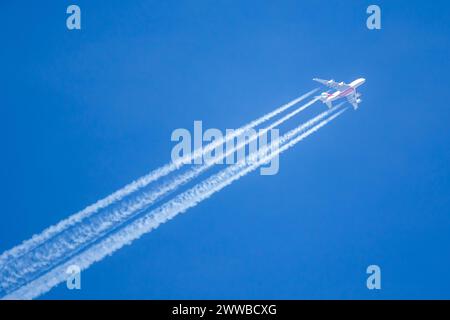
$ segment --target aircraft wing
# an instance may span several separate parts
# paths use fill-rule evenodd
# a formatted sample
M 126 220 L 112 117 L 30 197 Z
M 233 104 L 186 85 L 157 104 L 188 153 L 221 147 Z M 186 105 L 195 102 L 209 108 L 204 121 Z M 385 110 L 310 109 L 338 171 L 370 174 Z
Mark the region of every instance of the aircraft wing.
M 349 95 L 346 97 L 349 103 L 353 106 L 355 110 L 358 108 L 358 104 L 360 100 L 359 97 L 359 96 L 355 91 L 353 94 Z
M 329 87 L 333 89 L 341 91 L 346 89 L 350 87 L 349 86 L 343 82 L 341 82 L 339 83 L 333 80 L 327 80 L 316 78 L 313 79 L 313 80 Z

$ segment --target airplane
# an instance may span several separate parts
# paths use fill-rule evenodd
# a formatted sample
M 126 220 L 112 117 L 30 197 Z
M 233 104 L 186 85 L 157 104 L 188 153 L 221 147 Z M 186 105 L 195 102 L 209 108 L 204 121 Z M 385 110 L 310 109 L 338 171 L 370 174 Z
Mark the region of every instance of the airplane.
M 348 101 L 352 104 L 355 111 L 358 107 L 358 104 L 363 100 L 359 98 L 362 95 L 355 90 L 366 81 L 363 77 L 355 80 L 349 84 L 342 82 L 337 82 L 333 80 L 325 80 L 317 78 L 312 79 L 318 82 L 331 88 L 336 90 L 334 93 L 330 94 L 329 91 L 323 92 L 318 98 L 330 108 L 332 107 L 332 102 L 336 100 L 341 98 L 346 97 Z

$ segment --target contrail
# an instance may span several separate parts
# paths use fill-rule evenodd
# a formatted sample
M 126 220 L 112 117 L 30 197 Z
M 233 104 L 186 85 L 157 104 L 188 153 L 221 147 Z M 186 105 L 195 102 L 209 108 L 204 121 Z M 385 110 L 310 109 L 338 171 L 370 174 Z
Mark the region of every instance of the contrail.
M 101 241 L 91 246 L 84 251 L 45 273 L 28 283 L 23 285 L 13 292 L 8 293 L 4 299 L 31 299 L 40 295 L 66 279 L 65 271 L 67 267 L 74 264 L 83 269 L 87 268 L 93 263 L 102 259 L 106 256 L 150 231 L 168 220 L 192 207 L 241 177 L 252 171 L 278 154 L 287 150 L 343 113 L 347 109 L 342 109 L 305 132 L 303 124 L 279 138 L 281 147 L 267 155 L 267 150 L 259 150 L 248 157 L 251 161 L 244 161 L 229 167 L 206 179 L 157 208 L 147 213 L 141 217 L 126 225 L 115 233 L 110 235 Z M 334 108 L 321 114 L 328 114 L 339 107 Z
M 97 213 L 87 217 L 81 222 L 61 231 L 45 242 L 31 248 L 19 256 L 11 257 L 0 263 L 0 293 L 4 291 L 8 292 L 21 285 L 26 283 L 36 277 L 36 273 L 46 271 L 68 259 L 115 229 L 148 208 L 158 200 L 183 184 L 193 179 L 212 166 L 215 162 L 210 162 L 193 168 L 182 174 L 178 175 L 172 180 L 154 190 L 141 190 L 105 209 L 100 209 Z M 317 99 L 313 99 L 260 131 L 257 135 L 253 135 L 249 140 L 239 144 L 221 156 L 222 159 L 247 144 L 261 136 L 271 129 L 288 120 L 317 101 Z M 316 123 L 335 110 L 329 110 L 302 125 L 301 129 L 305 129 Z
M 0 255 L 0 266 L 6 261 L 14 257 L 18 257 L 35 247 L 40 245 L 62 231 L 82 221 L 100 209 L 107 207 L 122 199 L 140 189 L 180 168 L 183 164 L 191 162 L 195 158 L 200 157 L 226 142 L 267 121 L 293 106 L 311 95 L 319 89 L 314 89 L 269 113 L 251 122 L 236 130 L 232 133 L 207 145 L 204 149 L 196 150 L 190 155 L 183 158 L 176 162 L 172 162 L 154 170 L 113 193 L 54 225 L 49 227 L 39 234 L 35 235 L 13 248 L 5 252 Z

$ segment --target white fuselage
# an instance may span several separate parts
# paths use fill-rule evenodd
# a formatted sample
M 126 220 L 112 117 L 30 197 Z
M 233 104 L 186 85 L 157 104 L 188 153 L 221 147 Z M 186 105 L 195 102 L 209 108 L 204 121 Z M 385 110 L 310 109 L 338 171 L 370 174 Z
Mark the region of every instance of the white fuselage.
M 353 94 L 356 90 L 356 88 L 363 84 L 366 80 L 363 78 L 359 78 L 350 83 L 348 88 L 342 91 L 338 90 L 331 94 L 325 92 L 327 95 L 326 99 L 324 99 L 325 104 L 326 103 L 330 103 L 336 100 L 347 96 Z

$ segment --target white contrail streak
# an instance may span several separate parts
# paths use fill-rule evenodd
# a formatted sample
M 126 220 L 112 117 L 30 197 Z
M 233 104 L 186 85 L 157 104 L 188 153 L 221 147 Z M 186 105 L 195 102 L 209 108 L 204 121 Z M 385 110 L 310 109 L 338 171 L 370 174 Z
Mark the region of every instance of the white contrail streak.
M 68 259 L 80 251 L 114 230 L 152 205 L 158 200 L 181 185 L 193 179 L 213 165 L 214 161 L 190 169 L 185 173 L 177 175 L 173 180 L 159 187 L 155 190 L 142 190 L 119 202 L 86 218 L 81 222 L 63 230 L 45 242 L 32 248 L 18 256 L 7 259 L 0 264 L 0 295 L 2 291 L 8 292 L 33 279 L 36 274 L 49 269 Z M 318 99 L 313 99 L 255 134 L 247 141 L 242 142 L 224 154 L 220 158 L 225 158 L 230 154 L 266 133 L 266 132 L 288 120 L 314 103 Z M 329 110 L 303 124 L 300 128 L 305 129 L 319 121 L 335 110 Z
M 262 164 L 267 162 L 274 157 L 287 150 L 325 125 L 343 113 L 347 109 L 342 109 L 306 131 L 304 125 L 295 128 L 280 138 L 280 147 L 266 156 L 267 150 L 259 150 L 248 157 L 250 161 L 244 161 L 227 168 L 199 183 L 190 189 L 180 194 L 152 211 L 143 214 L 143 216 L 124 226 L 119 230 L 54 268 L 45 271 L 37 278 L 23 285 L 6 295 L 3 299 L 31 299 L 40 295 L 66 279 L 65 272 L 68 266 L 75 264 L 82 269 L 86 269 L 93 263 L 101 260 L 115 251 L 172 218 L 192 207 L 241 177 L 254 170 Z M 329 114 L 339 107 L 335 107 L 331 110 L 327 111 L 322 114 Z
M 29 239 L 0 255 L 0 266 L 6 261 L 14 257 L 18 257 L 24 254 L 31 249 L 40 245 L 61 232 L 82 221 L 100 209 L 107 207 L 122 199 L 140 189 L 180 168 L 183 164 L 188 163 L 197 157 L 201 157 L 206 153 L 211 151 L 222 144 L 269 120 L 313 94 L 318 89 L 314 89 L 269 113 L 251 122 L 236 130 L 231 134 L 226 136 L 211 143 L 203 149 L 197 150 L 190 155 L 183 158 L 176 162 L 172 162 L 152 171 L 148 174 L 134 181 L 106 197 L 89 206 L 41 232 L 40 234 L 34 235 Z

